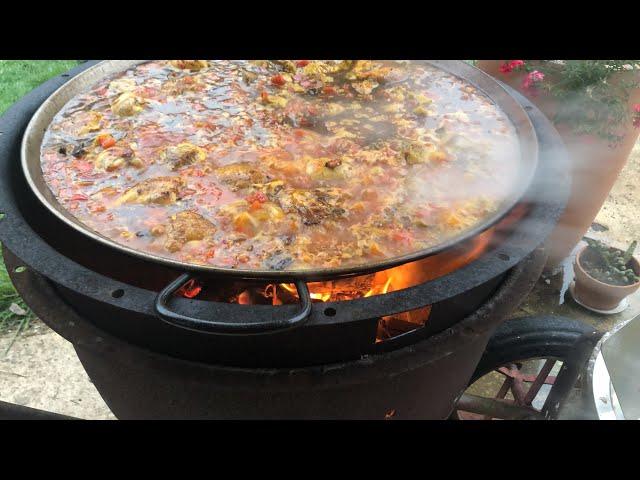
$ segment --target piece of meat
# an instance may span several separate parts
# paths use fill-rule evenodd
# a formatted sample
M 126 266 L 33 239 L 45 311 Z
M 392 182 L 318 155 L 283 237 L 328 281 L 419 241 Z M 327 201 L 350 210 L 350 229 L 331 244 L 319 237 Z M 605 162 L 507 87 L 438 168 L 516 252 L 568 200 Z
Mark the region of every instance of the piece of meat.
M 197 71 L 208 67 L 208 61 L 204 60 L 172 60 L 168 62 L 172 66 L 179 69 L 183 69 L 193 71 Z
M 433 143 L 411 142 L 403 146 L 401 152 L 402 155 L 408 165 L 413 165 L 427 163 L 441 163 L 449 158 L 444 151 L 438 149 Z
M 230 185 L 233 190 L 237 190 L 248 187 L 254 184 L 261 184 L 268 180 L 266 176 L 252 165 L 244 162 L 241 162 L 217 168 L 212 171 L 220 181 L 228 185 Z
M 131 148 L 127 146 L 115 146 L 99 153 L 94 162 L 96 168 L 108 171 L 113 171 L 125 166 L 131 166 L 135 168 L 141 168 L 144 166 L 144 162 L 135 156 L 135 154 Z
M 321 157 L 319 158 L 306 158 L 305 173 L 312 179 L 316 181 L 349 180 L 354 178 L 356 171 L 350 159 L 346 158 L 335 158 Z
M 121 116 L 131 116 L 136 114 L 143 110 L 143 100 L 132 93 L 127 91 L 119 95 L 111 105 L 112 112 L 116 115 Z
M 280 206 L 273 202 L 267 201 L 263 202 L 257 201 L 239 200 L 228 204 L 219 209 L 217 213 L 218 217 L 225 223 L 230 223 L 235 231 L 251 237 L 255 235 L 266 225 L 273 227 L 283 220 L 285 215 Z
M 186 242 L 203 240 L 213 235 L 216 230 L 215 226 L 210 222 L 200 215 L 192 211 L 182 211 L 170 217 L 169 223 L 167 229 L 167 236 L 164 247 L 171 252 L 175 252 L 181 249 Z
M 254 191 L 263 193 L 270 199 L 275 201 L 279 192 L 285 188 L 285 183 L 281 180 L 276 180 L 263 184 L 256 184 L 252 185 Z
M 281 192 L 278 196 L 279 204 L 286 213 L 296 213 L 300 215 L 305 225 L 313 225 L 321 223 L 325 219 L 329 218 L 336 219 L 341 218 L 345 216 L 346 210 L 344 206 L 348 195 L 341 189 L 337 188 L 316 188 L 310 190 L 296 189 Z
M 111 81 L 108 86 L 108 90 L 112 92 L 119 93 L 123 93 L 129 91 L 133 91 L 136 87 L 137 84 L 133 78 L 128 78 L 124 77 L 126 78 L 121 78 Z
M 82 136 L 86 135 L 91 132 L 95 132 L 100 130 L 103 119 L 103 114 L 99 112 L 93 111 L 89 111 L 87 112 L 82 112 L 76 116 L 77 118 L 74 123 L 81 126 L 76 132 L 78 136 Z
M 187 76 L 168 80 L 162 84 L 161 91 L 167 95 L 176 96 L 181 95 L 187 92 L 196 92 L 201 91 L 206 88 L 206 84 L 198 77 Z
M 129 189 L 115 201 L 116 205 L 135 203 L 142 204 L 154 204 L 167 205 L 176 202 L 180 188 L 185 185 L 185 181 L 179 177 L 157 177 L 144 180 L 135 186 Z
M 286 72 L 290 73 L 295 74 L 297 70 L 297 68 L 294 62 L 290 60 L 273 60 L 273 64 L 274 63 L 278 65 Z
M 186 166 L 201 162 L 206 158 L 206 151 L 202 148 L 187 142 L 184 142 L 177 145 L 164 148 L 161 152 L 159 158 L 162 163 L 169 163 L 174 171 Z

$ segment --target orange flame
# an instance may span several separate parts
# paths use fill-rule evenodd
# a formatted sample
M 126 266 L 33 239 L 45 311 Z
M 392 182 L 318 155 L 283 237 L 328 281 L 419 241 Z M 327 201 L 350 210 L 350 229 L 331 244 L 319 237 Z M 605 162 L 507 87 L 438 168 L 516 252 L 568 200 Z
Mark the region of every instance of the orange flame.
M 526 205 L 520 205 L 496 226 L 480 234 L 468 241 L 442 253 L 373 274 L 330 281 L 308 283 L 311 299 L 319 302 L 340 301 L 385 294 L 390 291 L 397 291 L 423 283 L 445 275 L 467 265 L 482 255 L 490 246 L 492 241 L 500 241 L 501 233 L 509 226 L 526 214 L 527 209 Z M 297 290 L 293 284 L 282 283 L 280 284 L 269 284 L 261 291 L 253 291 L 253 296 L 247 291 L 241 293 L 237 299 L 238 303 L 247 304 L 257 299 L 261 298 L 275 305 L 294 302 L 297 297 Z M 412 312 L 392 316 L 393 323 L 424 323 L 430 312 L 430 305 Z

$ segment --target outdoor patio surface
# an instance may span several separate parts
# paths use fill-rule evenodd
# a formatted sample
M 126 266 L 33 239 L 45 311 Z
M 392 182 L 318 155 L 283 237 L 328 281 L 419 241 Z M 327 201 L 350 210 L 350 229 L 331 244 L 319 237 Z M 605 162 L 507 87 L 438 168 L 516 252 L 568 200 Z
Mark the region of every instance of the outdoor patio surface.
M 0 359 L 0 400 L 86 419 L 115 419 L 84 371 L 71 344 L 56 334 L 41 322 L 35 321 L 31 329 L 17 340 L 6 357 Z M 640 194 L 637 189 L 640 184 L 640 141 L 634 149 L 630 159 L 595 221 L 598 225 L 587 234 L 591 237 L 602 239 L 615 246 L 624 247 L 634 239 L 640 239 Z M 541 277 L 528 299 L 513 313 L 513 317 L 547 314 L 561 315 L 582 320 L 602 331 L 607 331 L 616 324 L 640 313 L 640 291 L 630 297 L 630 305 L 623 313 L 607 316 L 591 313 L 575 303 L 568 292 L 561 297 L 563 283 L 562 273 Z M 580 406 L 571 404 L 564 414 L 564 418 L 581 418 Z M 0 336 L 0 352 L 4 351 L 11 338 L 7 336 Z

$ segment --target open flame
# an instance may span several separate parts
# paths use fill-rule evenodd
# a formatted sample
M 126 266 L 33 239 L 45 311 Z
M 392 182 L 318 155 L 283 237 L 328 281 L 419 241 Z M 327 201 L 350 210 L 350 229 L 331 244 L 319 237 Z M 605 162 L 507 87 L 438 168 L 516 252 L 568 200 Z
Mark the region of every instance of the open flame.
M 375 294 L 384 294 L 388 292 L 393 278 L 394 277 L 390 276 L 389 277 L 382 287 L 379 292 L 377 290 L 375 286 L 372 288 L 366 293 L 365 293 L 364 297 L 369 297 Z
M 410 287 L 444 275 L 469 263 L 482 254 L 488 246 L 493 232 L 489 230 L 476 237 L 467 245 L 441 254 L 371 274 L 343 279 L 308 283 L 311 299 L 315 302 L 336 302 L 380 295 Z M 248 286 L 228 298 L 230 302 L 244 305 L 257 304 L 268 304 L 277 305 L 298 303 L 298 295 L 294 284 L 282 283 L 272 283 L 261 286 Z M 192 280 L 177 293 L 187 298 L 194 298 L 200 294 L 202 287 L 199 282 Z
M 310 290 L 310 296 L 312 300 L 316 300 L 320 301 L 325 302 L 329 301 L 331 297 L 331 291 L 319 292 L 314 292 Z M 297 297 L 297 292 L 295 286 L 288 284 L 279 284 L 279 286 Z M 310 286 L 314 284 L 310 284 Z M 275 291 L 275 285 L 274 288 Z
M 439 254 L 389 269 L 370 274 L 344 279 L 308 283 L 309 292 L 313 302 L 337 302 L 381 295 L 411 287 L 438 278 L 467 265 L 479 257 L 491 246 L 492 242 L 499 242 L 502 229 L 520 219 L 526 213 L 526 206 L 520 205 L 495 227 L 480 234 L 466 242 Z M 215 297 L 215 301 L 224 301 L 246 305 L 257 304 L 269 304 L 274 305 L 293 304 L 299 301 L 295 285 L 286 283 L 254 284 L 238 283 L 228 285 Z M 377 338 L 378 342 L 418 328 L 424 325 L 429 317 L 431 309 L 429 305 L 415 310 L 383 317 L 379 321 Z M 193 298 L 201 293 L 202 287 L 198 282 L 191 281 L 177 293 L 188 298 Z
M 489 246 L 494 234 L 494 230 L 488 230 L 462 245 L 441 254 L 371 274 L 345 279 L 308 283 L 309 292 L 313 302 L 336 302 L 361 298 L 366 298 L 411 287 L 447 274 L 468 264 L 480 256 Z M 431 312 L 431 305 L 414 310 L 383 317 L 379 320 L 376 343 L 424 326 Z M 286 283 L 273 283 L 261 288 L 249 288 L 241 292 L 237 297 L 237 302 L 242 304 L 261 303 L 276 305 L 298 303 L 298 296 L 295 285 Z

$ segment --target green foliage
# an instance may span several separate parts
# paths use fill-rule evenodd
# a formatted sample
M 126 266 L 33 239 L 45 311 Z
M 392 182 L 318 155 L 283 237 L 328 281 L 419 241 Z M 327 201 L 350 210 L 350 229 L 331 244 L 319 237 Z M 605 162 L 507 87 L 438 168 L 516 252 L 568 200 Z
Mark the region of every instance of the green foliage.
M 79 62 L 75 60 L 35 60 L 30 61 L 16 60 L 0 60 L 0 114 L 21 97 L 31 90 L 50 78 L 66 71 L 78 65 Z
M 16 101 L 31 90 L 50 78 L 76 66 L 79 62 L 74 60 L 52 61 L 28 61 L 0 60 L 0 115 Z M 9 350 L 20 333 L 27 329 L 34 316 L 15 290 L 3 263 L 0 260 L 0 333 L 12 332 L 13 336 L 5 352 Z
M 30 310 L 15 290 L 12 284 L 5 266 L 3 262 L 0 262 L 0 333 L 13 332 L 13 337 L 6 349 L 4 353 L 8 352 L 18 335 L 29 327 L 30 322 L 36 317 Z
M 629 264 L 638 242 L 633 241 L 625 251 L 610 247 L 599 241 L 591 239 L 585 239 L 589 247 L 589 249 L 596 257 L 595 261 L 586 260 L 583 264 L 588 273 L 598 280 L 614 285 L 630 285 L 640 281 L 640 277 L 634 271 Z
M 628 108 L 629 94 L 632 89 L 638 87 L 637 72 L 634 68 L 638 60 L 581 60 L 547 61 L 525 61 L 527 71 L 537 70 L 545 74 L 545 78 L 540 87 L 546 90 L 558 100 L 558 110 L 553 120 L 557 123 L 568 124 L 576 134 L 596 135 L 606 140 L 614 147 L 624 138 L 624 129 L 631 120 L 631 113 Z M 635 73 L 633 81 L 620 78 L 612 81 L 613 77 L 631 71 Z

